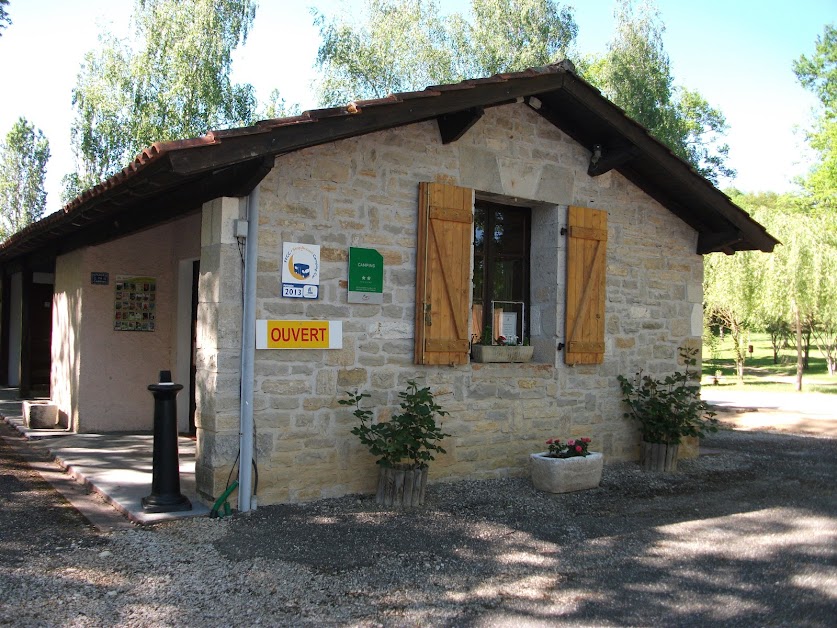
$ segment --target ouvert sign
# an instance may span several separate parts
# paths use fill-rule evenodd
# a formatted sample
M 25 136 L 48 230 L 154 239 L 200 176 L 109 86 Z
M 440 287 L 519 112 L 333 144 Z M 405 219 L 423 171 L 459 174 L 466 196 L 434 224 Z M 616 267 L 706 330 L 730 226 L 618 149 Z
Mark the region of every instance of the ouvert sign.
M 342 321 L 294 320 L 256 320 L 256 349 L 342 349 Z

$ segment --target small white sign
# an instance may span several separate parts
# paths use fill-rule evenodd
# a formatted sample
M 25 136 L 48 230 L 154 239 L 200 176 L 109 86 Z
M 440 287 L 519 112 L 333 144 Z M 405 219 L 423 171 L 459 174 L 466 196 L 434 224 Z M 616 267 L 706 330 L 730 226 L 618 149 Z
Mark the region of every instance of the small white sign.
M 291 298 L 317 299 L 319 295 L 320 261 L 320 245 L 286 242 L 283 244 L 282 285 L 282 297 Z
M 516 312 L 502 312 L 502 335 L 506 337 L 516 336 L 517 332 L 517 324 L 518 316 Z

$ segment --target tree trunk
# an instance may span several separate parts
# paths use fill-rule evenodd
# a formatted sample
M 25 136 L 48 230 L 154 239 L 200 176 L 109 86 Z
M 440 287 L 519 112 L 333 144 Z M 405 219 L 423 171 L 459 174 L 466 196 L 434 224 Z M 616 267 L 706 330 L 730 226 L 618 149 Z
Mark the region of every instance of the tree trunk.
M 736 359 L 736 366 L 739 383 L 743 384 L 744 380 L 744 366 L 745 358 L 742 345 L 742 329 L 737 324 L 733 324 L 731 330 L 732 338 L 735 349 Z
M 802 344 L 802 328 L 800 314 L 794 302 L 794 321 L 796 334 L 797 354 L 797 368 L 795 389 L 798 393 L 802 391 L 802 381 L 804 366 Z

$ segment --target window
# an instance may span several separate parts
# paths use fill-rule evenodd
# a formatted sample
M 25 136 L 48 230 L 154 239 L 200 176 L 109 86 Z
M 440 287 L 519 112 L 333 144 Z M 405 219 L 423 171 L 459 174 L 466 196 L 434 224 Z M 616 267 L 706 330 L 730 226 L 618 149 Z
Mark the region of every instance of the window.
M 426 365 L 459 365 L 468 363 L 471 342 L 481 339 L 486 326 L 493 337 L 515 335 L 522 339 L 529 337 L 531 210 L 483 201 L 474 202 L 474 190 L 436 182 L 419 184 L 419 196 L 416 264 L 415 363 Z M 607 214 L 605 210 L 570 206 L 567 211 L 567 230 L 565 360 L 566 364 L 601 364 L 605 353 L 605 329 Z M 474 267 L 473 282 L 470 273 L 472 255 Z
M 530 233 L 531 211 L 527 208 L 513 207 L 477 200 L 474 209 L 474 271 L 473 276 L 471 341 L 479 341 L 487 328 L 493 339 L 503 336 L 520 342 L 529 335 L 528 328 Z

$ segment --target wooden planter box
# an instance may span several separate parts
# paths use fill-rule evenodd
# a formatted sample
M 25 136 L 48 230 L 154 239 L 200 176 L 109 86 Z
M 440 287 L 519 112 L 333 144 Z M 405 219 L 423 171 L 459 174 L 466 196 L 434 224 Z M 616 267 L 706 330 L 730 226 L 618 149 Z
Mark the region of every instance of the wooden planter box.
M 599 452 L 592 452 L 587 456 L 582 456 L 567 458 L 556 458 L 548 457 L 546 452 L 530 454 L 531 472 L 532 482 L 536 489 L 553 493 L 563 493 L 589 489 L 597 487 L 601 480 L 603 465 L 603 454 Z
M 534 347 L 521 345 L 515 346 L 493 345 L 484 345 L 476 344 L 472 346 L 472 361 L 479 363 L 518 363 L 529 362 L 533 359 Z
M 668 472 L 676 472 L 679 447 L 679 444 L 675 445 L 662 443 L 650 443 L 643 441 L 640 444 L 640 466 L 645 471 Z
M 376 503 L 381 506 L 397 508 L 410 508 L 423 505 L 424 501 L 428 470 L 427 466 L 416 468 L 408 468 L 404 465 L 397 465 L 393 467 L 385 467 L 379 464 L 379 479 L 376 497 Z

